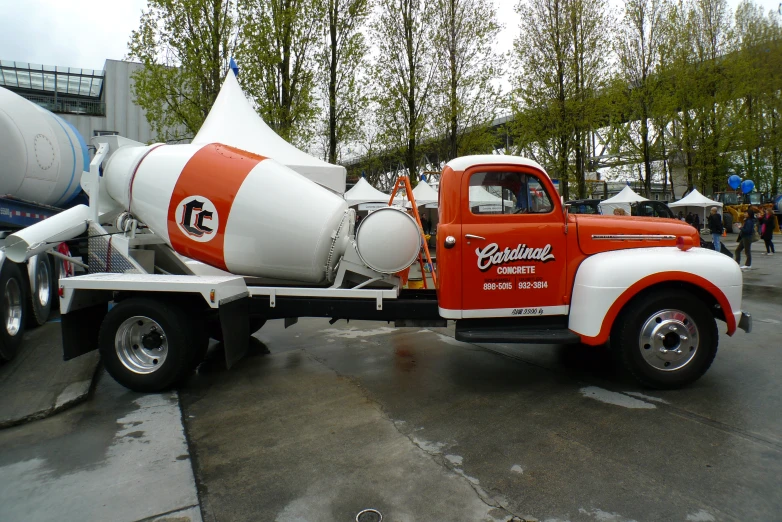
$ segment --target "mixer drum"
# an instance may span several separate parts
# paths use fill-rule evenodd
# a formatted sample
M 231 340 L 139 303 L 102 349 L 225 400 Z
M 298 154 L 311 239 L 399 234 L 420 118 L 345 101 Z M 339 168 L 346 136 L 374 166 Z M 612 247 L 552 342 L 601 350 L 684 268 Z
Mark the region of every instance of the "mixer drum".
M 375 271 L 386 274 L 393 274 L 411 266 L 417 258 L 421 248 L 422 241 L 420 229 L 414 218 L 401 209 L 389 207 L 374 211 L 363 219 L 356 233 L 356 247 L 358 255 L 364 264 Z
M 341 197 L 271 159 L 225 145 L 212 143 L 205 145 L 161 145 L 146 147 L 122 147 L 111 156 L 104 175 L 109 195 L 163 238 L 177 253 L 235 274 L 316 283 L 326 281 L 348 244 L 350 212 Z

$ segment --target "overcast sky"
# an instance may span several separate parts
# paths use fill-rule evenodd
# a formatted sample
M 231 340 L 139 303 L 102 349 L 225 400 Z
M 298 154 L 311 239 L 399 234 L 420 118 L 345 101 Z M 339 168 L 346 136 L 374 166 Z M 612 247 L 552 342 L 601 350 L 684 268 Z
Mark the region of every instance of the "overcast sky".
M 0 0 L 0 34 L 3 40 L 0 44 L 0 59 L 51 65 L 67 66 L 92 69 L 102 69 L 106 59 L 122 59 L 127 53 L 127 44 L 132 30 L 138 27 L 141 10 L 146 6 L 146 0 L 112 0 L 105 2 L 93 0 Z M 512 41 L 518 29 L 518 17 L 514 11 L 515 0 L 495 0 L 498 10 L 498 17 L 504 27 L 497 45 L 498 50 L 507 51 L 512 47 Z M 766 11 L 779 8 L 779 0 L 755 0 Z M 735 9 L 739 0 L 728 0 L 731 9 Z M 615 5 L 619 0 L 610 0 Z

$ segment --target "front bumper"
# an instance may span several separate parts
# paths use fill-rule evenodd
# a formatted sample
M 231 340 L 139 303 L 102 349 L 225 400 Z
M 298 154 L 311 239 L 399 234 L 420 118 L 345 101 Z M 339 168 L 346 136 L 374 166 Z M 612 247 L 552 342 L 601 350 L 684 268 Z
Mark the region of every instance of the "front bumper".
M 752 319 L 751 315 L 747 313 L 742 311 L 738 324 L 738 328 L 743 330 L 747 333 L 751 333 L 752 327 Z

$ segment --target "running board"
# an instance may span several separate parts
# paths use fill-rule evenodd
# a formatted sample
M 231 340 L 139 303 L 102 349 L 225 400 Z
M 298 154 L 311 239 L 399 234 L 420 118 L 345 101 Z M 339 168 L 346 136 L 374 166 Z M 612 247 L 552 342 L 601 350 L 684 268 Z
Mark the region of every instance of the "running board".
M 503 343 L 526 344 L 576 344 L 581 342 L 580 336 L 565 328 L 536 329 L 526 328 L 498 327 L 478 327 L 472 326 L 462 329 L 457 322 L 455 334 L 455 340 L 473 343 Z

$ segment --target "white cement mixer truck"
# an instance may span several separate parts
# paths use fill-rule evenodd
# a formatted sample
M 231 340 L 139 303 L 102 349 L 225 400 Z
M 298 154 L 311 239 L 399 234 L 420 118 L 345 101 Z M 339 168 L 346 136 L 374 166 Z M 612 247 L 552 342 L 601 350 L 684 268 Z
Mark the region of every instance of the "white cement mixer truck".
M 620 361 L 639 382 L 652 387 L 673 388 L 691 383 L 707 371 L 718 350 L 718 321 L 726 325 L 727 334 L 751 329 L 751 318 L 741 310 L 742 276 L 736 263 L 721 254 L 697 247 L 699 236 L 692 227 L 674 220 L 568 214 L 544 168 L 531 160 L 509 156 L 468 156 L 446 164 L 440 179 L 437 239 L 437 290 L 403 289 L 398 275 L 416 260 L 423 241 L 419 223 L 401 208 L 388 207 L 373 211 L 354 230 L 354 212 L 340 195 L 345 184 L 344 171 L 307 156 L 277 137 L 252 110 L 230 72 L 212 111 L 191 145 L 140 144 L 117 136 L 93 138 L 97 152 L 81 184 L 89 196 L 89 206 L 78 206 L 7 237 L 5 254 L 19 263 L 70 237 L 87 233 L 89 274 L 59 280 L 64 355 L 67 360 L 98 348 L 108 372 L 120 383 L 136 391 L 157 391 L 176 384 L 188 375 L 204 357 L 210 337 L 223 339 L 228 368 L 244 355 L 251 334 L 270 319 L 283 319 L 288 327 L 301 317 L 389 321 L 398 326 L 443 327 L 449 319 L 456 322 L 455 339 L 476 343 L 610 344 Z
M 82 174 L 90 163 L 85 142 L 77 130 L 65 120 L 4 88 L 0 88 L 0 247 L 4 244 L 9 234 L 56 215 L 64 208 L 68 208 L 81 191 L 80 182 Z M 53 245 L 52 255 L 43 253 L 17 263 L 10 261 L 0 252 L 0 360 L 10 360 L 15 356 L 20 345 L 25 327 L 43 324 L 48 319 L 56 300 L 56 282 L 60 275 L 72 274 L 73 264 L 52 256 L 69 256 L 73 253 L 65 244 Z

